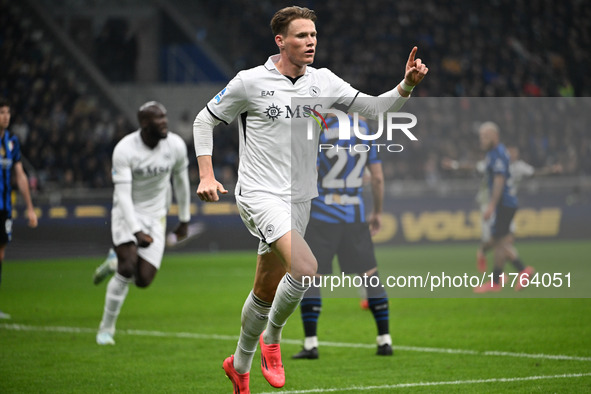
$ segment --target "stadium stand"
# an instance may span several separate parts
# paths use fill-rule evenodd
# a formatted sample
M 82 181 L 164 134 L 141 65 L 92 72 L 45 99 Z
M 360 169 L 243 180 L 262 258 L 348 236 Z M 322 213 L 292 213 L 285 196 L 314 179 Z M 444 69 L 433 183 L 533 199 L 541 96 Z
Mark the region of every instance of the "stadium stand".
M 124 117 L 113 113 L 112 106 L 107 105 L 93 92 L 88 92 L 88 83 L 71 64 L 71 60 L 61 53 L 51 38 L 21 6 L 8 1 L 2 1 L 0 15 L 0 37 L 2 44 L 0 67 L 2 78 L 0 87 L 2 95 L 10 100 L 15 115 L 11 128 L 20 137 L 23 155 L 27 158 L 27 170 L 32 174 L 32 184 L 38 188 L 99 188 L 109 186 L 110 156 L 115 142 L 130 130 Z
M 585 72 L 591 65 L 591 4 L 584 2 L 538 2 L 501 0 L 492 2 L 476 2 L 457 0 L 449 2 L 425 1 L 419 6 L 410 1 L 390 1 L 382 0 L 363 2 L 329 0 L 325 1 L 306 1 L 299 4 L 313 8 L 318 14 L 319 47 L 314 66 L 327 67 L 359 89 L 370 94 L 379 94 L 401 72 L 391 69 L 391 64 L 402 64 L 407 53 L 403 49 L 418 45 L 420 56 L 428 62 L 430 69 L 428 80 L 417 92 L 420 97 L 563 97 L 591 95 L 591 76 Z M 275 3 L 241 0 L 219 2 L 210 0 L 191 2 L 177 0 L 175 4 L 184 9 L 183 13 L 200 25 L 200 34 L 215 43 L 235 70 L 256 66 L 276 50 L 267 23 L 278 7 L 291 5 L 292 1 Z M 477 160 L 479 150 L 473 128 L 458 131 L 450 124 L 441 124 L 429 131 L 427 146 L 405 152 L 403 161 L 398 156 L 385 163 L 386 178 L 435 181 L 443 177 L 465 177 L 466 173 L 441 173 L 439 164 L 442 157 Z M 559 129 L 547 123 L 533 129 L 523 118 L 517 129 L 509 130 L 512 140 L 507 141 L 520 147 L 523 160 L 539 167 L 560 162 L 566 175 L 590 174 L 591 141 L 584 128 L 569 129 L 567 136 L 556 134 Z M 240 39 L 244 31 L 249 31 L 249 39 Z M 202 18 L 203 9 L 208 11 L 209 18 Z M 484 118 L 494 118 L 494 113 L 488 113 Z
M 591 77 L 584 72 L 591 64 L 591 56 L 586 48 L 591 42 L 591 5 L 578 1 L 556 2 L 537 2 L 500 0 L 492 2 L 474 2 L 458 0 L 442 3 L 433 0 L 422 2 L 420 8 L 410 1 L 393 1 L 382 0 L 363 2 L 330 0 L 326 1 L 305 1 L 300 4 L 313 8 L 318 15 L 319 50 L 314 64 L 319 67 L 326 66 L 362 90 L 372 94 L 381 93 L 384 82 L 392 78 L 391 64 L 398 64 L 405 59 L 406 51 L 400 50 L 416 44 L 420 49 L 420 55 L 430 60 L 430 83 L 422 89 L 423 94 L 431 97 L 452 96 L 482 97 L 487 96 L 557 96 L 566 95 L 587 96 L 591 94 Z M 269 20 L 279 6 L 293 4 L 285 1 L 274 3 L 244 0 L 224 1 L 203 0 L 192 2 L 176 0 L 183 13 L 206 26 L 199 26 L 200 34 L 211 40 L 233 66 L 235 71 L 257 65 L 276 49 L 268 27 Z M 248 40 L 238 39 L 248 32 Z M 205 11 L 210 17 L 202 18 Z

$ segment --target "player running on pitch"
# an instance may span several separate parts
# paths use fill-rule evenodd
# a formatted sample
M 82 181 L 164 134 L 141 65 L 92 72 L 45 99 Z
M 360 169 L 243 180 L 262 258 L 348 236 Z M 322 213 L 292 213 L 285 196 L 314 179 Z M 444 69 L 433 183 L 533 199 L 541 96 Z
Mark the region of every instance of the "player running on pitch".
M 404 104 L 414 86 L 422 80 L 429 70 L 420 59 L 415 59 L 417 48 L 413 47 L 406 65 L 404 80 L 393 89 L 381 95 L 389 104 L 387 108 L 359 104 L 358 97 L 368 97 L 361 93 L 327 69 L 316 69 L 308 66 L 314 61 L 317 41 L 314 10 L 294 6 L 281 9 L 272 18 L 271 27 L 280 53 L 270 57 L 264 65 L 240 72 L 197 116 L 194 123 L 194 139 L 200 175 L 200 182 L 197 193 L 201 200 L 209 202 L 219 201 L 219 193 L 228 193 L 215 178 L 212 165 L 212 135 L 214 126 L 221 122 L 229 123 L 238 116 L 240 137 L 240 159 L 235 193 L 238 208 L 243 221 L 251 233 L 260 239 L 254 285 L 243 306 L 241 329 L 236 351 L 223 362 L 223 368 L 233 384 L 235 393 L 249 393 L 249 373 L 258 342 L 261 346 L 261 370 L 267 381 L 274 387 L 282 387 L 286 381 L 281 357 L 280 346 L 282 328 L 299 304 L 307 288 L 302 282 L 302 277 L 316 274 L 317 262 L 303 237 L 309 217 L 311 199 L 317 195 L 316 180 L 316 159 L 317 141 L 295 147 L 299 150 L 292 159 L 291 113 L 289 108 L 294 97 L 315 97 L 336 98 L 335 102 L 327 102 L 329 108 L 336 103 L 343 104 L 351 111 L 373 119 L 381 112 L 396 111 Z
M 117 258 L 117 273 L 108 281 L 103 315 L 96 338 L 98 345 L 115 345 L 114 337 L 116 321 L 129 289 L 129 283 L 133 281 L 137 287 L 145 288 L 150 285 L 160 267 L 165 245 L 166 216 L 168 208 L 170 181 L 172 177 L 174 191 L 179 207 L 178 215 L 180 223 L 175 232 L 179 238 L 185 237 L 190 219 L 190 187 L 188 173 L 188 157 L 186 145 L 181 137 L 168 131 L 167 112 L 163 105 L 151 100 L 140 107 L 138 113 L 140 129 L 126 136 L 115 146 L 112 162 L 112 177 L 114 188 L 111 229 L 114 248 Z M 95 273 L 95 283 L 99 282 L 111 273 L 108 259 Z

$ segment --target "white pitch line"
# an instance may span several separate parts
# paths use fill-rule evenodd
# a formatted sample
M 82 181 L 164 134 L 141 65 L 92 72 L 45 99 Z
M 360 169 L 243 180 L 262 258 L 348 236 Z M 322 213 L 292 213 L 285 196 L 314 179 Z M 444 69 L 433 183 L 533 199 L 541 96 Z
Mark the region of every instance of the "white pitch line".
M 481 351 L 462 349 L 405 346 L 395 345 L 393 349 L 402 351 L 436 353 L 487 356 L 511 357 L 556 360 L 581 361 L 591 361 L 591 357 L 570 356 L 566 355 L 536 354 L 495 351 Z M 120 329 L 116 333 L 128 335 L 196 339 L 234 341 L 238 341 L 238 336 L 226 335 L 179 332 L 171 332 L 139 330 L 130 329 L 126 330 Z M 55 332 L 78 333 L 96 333 L 96 329 L 90 328 L 58 326 L 35 326 L 15 324 L 5 324 L 0 324 L 0 328 L 16 331 L 38 331 Z M 320 341 L 319 345 L 329 347 L 360 348 L 375 348 L 376 344 L 348 343 L 340 342 Z M 298 345 L 302 344 L 302 340 L 288 339 L 282 339 L 282 343 Z
M 579 373 L 577 374 L 570 374 L 522 377 L 508 378 L 498 378 L 471 380 L 442 381 L 438 382 L 427 382 L 405 383 L 390 385 L 358 386 L 354 386 L 338 388 L 322 388 L 303 390 L 277 391 L 262 393 L 263 394 L 296 394 L 319 393 L 324 393 L 350 391 L 367 391 L 381 389 L 396 389 L 431 386 L 458 385 L 492 383 L 502 383 L 524 381 L 529 381 L 549 379 L 558 379 L 571 378 L 590 377 L 591 373 Z

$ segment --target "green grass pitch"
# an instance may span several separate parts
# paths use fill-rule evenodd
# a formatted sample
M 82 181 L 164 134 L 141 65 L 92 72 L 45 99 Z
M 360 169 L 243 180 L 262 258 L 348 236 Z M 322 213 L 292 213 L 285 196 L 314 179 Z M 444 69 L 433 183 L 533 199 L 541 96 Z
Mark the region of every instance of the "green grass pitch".
M 517 244 L 524 261 L 544 272 L 573 272 L 576 298 L 557 298 L 571 295 L 552 288 L 550 293 L 532 288 L 517 294 L 507 288 L 499 295 L 474 296 L 470 289 L 454 289 L 434 295 L 420 289 L 408 289 L 391 299 L 390 313 L 395 352 L 393 357 L 375 357 L 375 326 L 370 312 L 361 310 L 358 297 L 325 299 L 319 325 L 319 340 L 330 343 L 321 344 L 319 360 L 290 360 L 291 355 L 299 351 L 303 332 L 298 310 L 284 329 L 282 350 L 287 380 L 285 388 L 273 389 L 261 376 L 258 350 L 251 373 L 251 391 L 255 393 L 428 392 L 524 392 L 591 392 L 591 301 L 589 297 L 591 242 L 521 242 Z M 149 289 L 131 288 L 119 319 L 115 346 L 101 347 L 95 344 L 95 334 L 103 308 L 105 282 L 95 287 L 91 279 L 93 271 L 104 257 L 21 262 L 11 261 L 8 249 L 0 292 L 0 310 L 12 314 L 12 320 L 0 320 L 0 393 L 230 393 L 231 385 L 221 369 L 222 360 L 234 351 L 239 327 L 242 304 L 252 285 L 255 260 L 255 251 L 193 254 L 166 254 L 161 271 Z M 475 273 L 475 245 L 379 247 L 377 252 L 381 276 L 426 272 Z

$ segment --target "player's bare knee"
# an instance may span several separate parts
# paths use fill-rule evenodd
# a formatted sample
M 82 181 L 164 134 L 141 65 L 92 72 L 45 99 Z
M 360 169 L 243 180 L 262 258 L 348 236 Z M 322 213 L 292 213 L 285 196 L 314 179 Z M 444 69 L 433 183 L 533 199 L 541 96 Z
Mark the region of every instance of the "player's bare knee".
M 137 265 L 135 276 L 135 283 L 137 287 L 144 288 L 149 286 L 152 282 L 157 272 L 156 267 L 145 260 L 140 258 Z
M 153 278 L 147 278 L 141 277 L 137 276 L 139 277 L 135 277 L 135 285 L 139 288 L 147 288 L 152 282 Z
M 121 258 L 118 262 L 117 272 L 122 276 L 129 279 L 133 277 L 135 272 L 135 266 L 134 262 L 128 260 L 122 259 Z
M 304 274 L 309 277 L 312 277 L 316 275 L 318 268 L 318 263 L 315 257 L 312 256 L 312 258 L 308 265 L 307 264 L 308 271 Z
M 318 268 L 318 264 L 316 258 L 312 255 L 293 264 L 291 274 L 296 280 L 301 281 L 303 277 L 311 278 L 315 276 Z
M 132 242 L 128 242 L 115 247 L 115 251 L 117 255 L 118 264 L 117 267 L 117 272 L 122 276 L 129 279 L 134 277 L 136 269 L 137 263 L 137 247 Z

